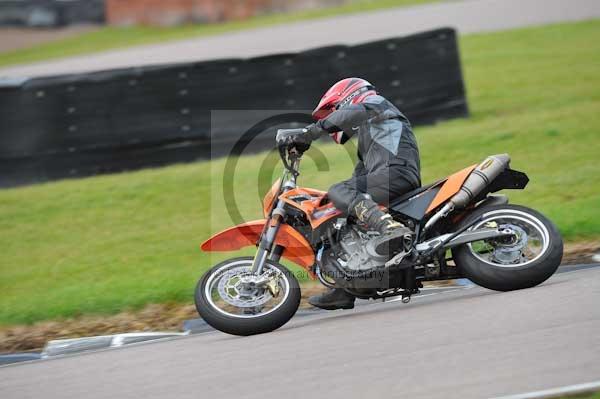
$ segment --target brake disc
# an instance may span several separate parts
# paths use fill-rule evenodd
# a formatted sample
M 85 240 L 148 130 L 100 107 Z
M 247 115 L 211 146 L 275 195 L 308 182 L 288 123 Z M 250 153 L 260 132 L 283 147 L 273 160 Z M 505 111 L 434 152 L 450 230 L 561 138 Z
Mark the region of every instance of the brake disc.
M 496 241 L 492 258 L 499 263 L 504 264 L 513 264 L 518 262 L 521 258 L 523 254 L 522 249 L 527 246 L 528 236 L 525 230 L 518 226 L 514 225 L 501 225 L 501 229 L 511 229 L 515 234 L 516 239 L 509 243 L 504 243 L 500 241 Z
M 254 282 L 255 276 L 249 272 L 246 267 L 230 269 L 222 275 L 220 279 L 217 287 L 220 297 L 229 304 L 237 307 L 246 308 L 258 307 L 263 305 L 273 298 L 270 290 L 263 287 L 257 286 Z

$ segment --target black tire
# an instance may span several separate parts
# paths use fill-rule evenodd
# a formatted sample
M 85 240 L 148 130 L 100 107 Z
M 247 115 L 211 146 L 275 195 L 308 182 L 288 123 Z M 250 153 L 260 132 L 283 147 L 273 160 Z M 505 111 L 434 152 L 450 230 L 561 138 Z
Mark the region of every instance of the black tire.
M 474 210 L 458 228 L 464 226 L 482 215 L 498 215 L 503 214 L 520 216 L 541 223 L 548 233 L 549 241 L 545 251 L 530 263 L 522 266 L 514 266 L 506 267 L 493 265 L 485 262 L 474 255 L 467 243 L 452 250 L 454 260 L 459 271 L 466 277 L 475 283 L 486 288 L 499 291 L 508 291 L 529 288 L 540 284 L 554 274 L 562 261 L 563 249 L 563 242 L 560 234 L 552 222 L 540 213 L 529 208 L 517 205 L 498 205 L 494 206 L 486 206 Z
M 292 318 L 300 305 L 301 295 L 299 284 L 293 273 L 280 264 L 269 260 L 266 261 L 269 265 L 281 271 L 286 279 L 289 286 L 289 291 L 287 297 L 277 308 L 266 314 L 253 317 L 243 317 L 230 316 L 221 312 L 206 299 L 205 288 L 212 274 L 228 265 L 246 262 L 252 262 L 253 257 L 240 257 L 227 260 L 218 264 L 205 273 L 196 286 L 195 295 L 195 300 L 196 308 L 201 317 L 210 325 L 216 329 L 229 334 L 236 335 L 245 336 L 264 333 L 272 331 L 282 326 Z

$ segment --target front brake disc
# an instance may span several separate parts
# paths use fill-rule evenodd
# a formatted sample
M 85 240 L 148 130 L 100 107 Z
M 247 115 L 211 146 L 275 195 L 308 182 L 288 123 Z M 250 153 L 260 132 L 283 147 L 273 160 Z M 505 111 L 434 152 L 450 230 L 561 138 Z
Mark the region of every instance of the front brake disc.
M 247 281 L 248 276 L 252 276 L 248 271 L 246 267 L 232 269 L 223 274 L 220 278 L 217 288 L 220 297 L 229 304 L 238 307 L 245 308 L 258 307 L 263 305 L 273 298 L 269 289 L 252 285 L 252 281 Z

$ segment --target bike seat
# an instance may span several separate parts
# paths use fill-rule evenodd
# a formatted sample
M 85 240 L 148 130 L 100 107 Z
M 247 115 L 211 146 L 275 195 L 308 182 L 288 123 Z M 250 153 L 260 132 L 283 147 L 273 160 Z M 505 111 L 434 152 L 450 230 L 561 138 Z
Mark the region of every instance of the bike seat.
M 400 204 L 412 197 L 426 191 L 441 182 L 438 181 L 415 189 L 404 194 L 399 197 L 396 198 L 391 201 L 389 206 L 390 208 L 392 207 Z

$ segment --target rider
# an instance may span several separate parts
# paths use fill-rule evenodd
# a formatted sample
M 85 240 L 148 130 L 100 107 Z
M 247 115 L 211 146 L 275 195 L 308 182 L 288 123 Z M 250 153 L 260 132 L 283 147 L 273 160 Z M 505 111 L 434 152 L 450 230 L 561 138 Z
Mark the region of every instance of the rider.
M 328 197 L 339 210 L 355 217 L 366 226 L 368 230 L 378 231 L 381 235 L 380 242 L 377 247 L 378 252 L 393 251 L 395 245 L 409 230 L 380 208 L 379 204 L 388 205 L 390 201 L 420 186 L 420 164 L 418 147 L 408 119 L 389 101 L 377 93 L 374 86 L 365 80 L 358 78 L 346 78 L 334 84 L 324 95 L 312 115 L 318 121 L 308 126 L 299 134 L 286 137 L 278 137 L 279 143 L 294 143 L 309 144 L 314 140 L 328 134 L 339 144 L 343 144 L 353 136 L 358 135 L 358 162 L 351 178 L 333 185 L 328 192 Z M 340 287 L 323 294 L 310 298 L 309 303 L 323 309 L 353 308 L 355 298 Z

